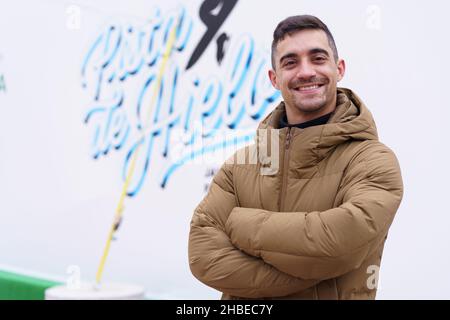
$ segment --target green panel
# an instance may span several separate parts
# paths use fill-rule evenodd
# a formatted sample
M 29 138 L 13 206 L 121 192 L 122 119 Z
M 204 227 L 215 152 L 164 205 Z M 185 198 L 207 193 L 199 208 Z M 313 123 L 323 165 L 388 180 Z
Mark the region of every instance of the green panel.
M 5 300 L 43 300 L 45 297 L 45 290 L 50 287 L 61 284 L 60 283 L 18 274 L 9 272 L 1 271 L 0 269 L 0 299 Z

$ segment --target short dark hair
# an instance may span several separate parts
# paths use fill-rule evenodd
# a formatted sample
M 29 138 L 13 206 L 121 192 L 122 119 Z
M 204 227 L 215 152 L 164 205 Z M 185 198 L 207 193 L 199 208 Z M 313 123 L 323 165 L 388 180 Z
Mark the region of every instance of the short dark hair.
M 291 35 L 299 31 L 307 29 L 317 29 L 322 30 L 326 33 L 330 47 L 332 49 L 335 60 L 338 61 L 338 53 L 336 45 L 333 37 L 327 26 L 319 19 L 317 17 L 310 15 L 298 15 L 294 16 L 290 16 L 279 23 L 274 31 L 271 52 L 272 68 L 275 69 L 275 54 L 276 48 L 278 43 L 284 39 L 286 35 Z

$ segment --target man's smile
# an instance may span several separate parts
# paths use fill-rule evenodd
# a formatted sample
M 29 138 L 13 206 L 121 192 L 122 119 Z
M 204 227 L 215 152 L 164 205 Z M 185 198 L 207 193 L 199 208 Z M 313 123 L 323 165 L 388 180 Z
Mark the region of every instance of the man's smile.
M 305 94 L 313 94 L 318 92 L 322 89 L 319 89 L 325 85 L 322 83 L 313 83 L 311 84 L 303 84 L 299 86 L 293 87 L 293 90 Z

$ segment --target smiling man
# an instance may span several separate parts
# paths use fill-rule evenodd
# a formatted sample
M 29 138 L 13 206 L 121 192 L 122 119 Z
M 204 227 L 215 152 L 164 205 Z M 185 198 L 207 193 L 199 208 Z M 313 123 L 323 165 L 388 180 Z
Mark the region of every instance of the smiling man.
M 291 19 L 287 19 L 282 26 L 275 31 L 272 51 L 272 64 L 273 70 L 269 70 L 269 76 L 273 86 L 281 91 L 286 107 L 286 115 L 291 123 L 299 123 L 314 119 L 332 112 L 336 106 L 336 90 L 337 82 L 341 80 L 345 71 L 345 64 L 343 60 L 338 58 L 337 50 L 332 36 L 325 25 L 319 21 L 315 22 L 323 29 L 311 29 L 305 28 L 301 32 L 296 29 L 296 16 Z M 294 32 L 289 30 L 293 28 Z
M 290 17 L 280 22 L 274 32 L 272 47 L 272 69 L 268 73 L 273 86 L 281 91 L 283 100 L 261 123 L 259 128 L 270 132 L 279 148 L 272 150 L 271 157 L 278 157 L 279 170 L 266 174 L 261 173 L 266 162 L 251 164 L 227 161 L 214 178 L 207 195 L 197 207 L 192 218 L 189 240 L 189 260 L 191 271 L 200 281 L 222 292 L 222 299 L 251 298 L 299 299 L 375 299 L 376 285 L 385 240 L 403 195 L 403 186 L 399 165 L 393 152 L 378 140 L 375 123 L 369 111 L 357 95 L 348 89 L 338 88 L 337 83 L 344 77 L 345 63 L 339 57 L 333 37 L 324 23 L 314 16 L 304 15 Z M 251 146 L 243 150 L 248 155 L 253 153 Z M 268 146 L 264 139 L 257 149 Z

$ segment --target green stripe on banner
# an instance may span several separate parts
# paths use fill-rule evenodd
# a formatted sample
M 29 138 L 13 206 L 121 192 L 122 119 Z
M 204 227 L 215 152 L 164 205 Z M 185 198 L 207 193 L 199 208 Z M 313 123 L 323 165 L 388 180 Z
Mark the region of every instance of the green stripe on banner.
M 45 290 L 50 287 L 61 284 L 60 283 L 18 274 L 9 272 L 1 271 L 0 269 L 0 299 L 5 300 L 44 300 L 45 296 Z

